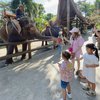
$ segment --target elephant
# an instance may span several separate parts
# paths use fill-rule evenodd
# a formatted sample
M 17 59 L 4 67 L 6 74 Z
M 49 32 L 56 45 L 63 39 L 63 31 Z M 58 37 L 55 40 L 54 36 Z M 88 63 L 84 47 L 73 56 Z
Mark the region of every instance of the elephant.
M 20 42 L 32 39 L 33 39 L 37 38 L 35 39 L 49 40 L 53 40 L 55 39 L 51 36 L 45 36 L 41 35 L 41 34 L 37 29 L 34 23 L 32 23 L 32 21 L 27 17 L 23 17 L 18 20 L 21 27 L 21 31 L 19 34 L 18 31 L 16 29 L 16 25 L 14 25 L 14 24 L 9 17 L 8 20 L 7 24 L 3 23 L 5 24 L 1 27 L 0 32 L 0 36 L 3 41 L 7 43 L 10 42 L 14 43 L 15 42 Z M 12 54 L 13 54 L 14 48 L 16 51 L 17 52 L 18 52 L 17 49 L 16 45 L 8 45 L 7 48 L 7 55 Z M 6 64 L 11 64 L 13 63 L 13 59 L 11 58 L 7 59 L 6 60 Z M 24 43 L 22 46 L 22 50 L 25 51 L 27 50 L 27 43 Z M 25 59 L 26 54 L 23 54 L 21 58 L 21 60 Z
M 56 38 L 58 38 L 60 30 L 60 27 L 54 26 L 46 26 L 46 28 L 42 31 L 42 35 L 45 36 L 52 36 Z M 47 43 L 47 41 L 43 41 L 42 41 L 42 46 L 44 46 L 44 42 L 45 42 L 45 45 L 49 45 Z

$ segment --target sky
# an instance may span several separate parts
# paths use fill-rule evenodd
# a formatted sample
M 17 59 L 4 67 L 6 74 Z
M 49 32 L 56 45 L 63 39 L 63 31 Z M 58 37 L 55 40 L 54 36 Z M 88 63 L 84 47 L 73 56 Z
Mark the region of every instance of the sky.
M 58 2 L 60 0 L 33 0 L 38 3 L 42 3 L 44 6 L 46 13 L 50 13 L 57 14 Z M 86 0 L 87 2 L 94 3 L 95 0 Z M 12 1 L 10 0 L 0 0 L 1 1 Z M 74 0 L 76 2 L 80 0 Z
M 60 0 L 35 0 L 36 2 L 41 3 L 44 5 L 45 9 L 46 12 L 50 13 L 57 14 L 58 2 Z M 89 2 L 93 4 L 95 1 L 96 0 L 87 0 L 85 1 Z M 80 0 L 74 0 L 76 2 Z

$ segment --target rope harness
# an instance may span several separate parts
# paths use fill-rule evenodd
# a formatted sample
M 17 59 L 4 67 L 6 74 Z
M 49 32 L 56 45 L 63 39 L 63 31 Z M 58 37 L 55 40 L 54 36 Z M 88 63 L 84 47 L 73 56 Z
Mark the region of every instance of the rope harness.
M 21 27 L 20 24 L 16 21 L 18 20 L 12 20 L 11 18 L 11 23 L 13 27 L 18 33 L 19 35 L 21 31 Z M 8 30 L 8 21 L 6 21 L 6 29 L 7 35 L 9 33 Z

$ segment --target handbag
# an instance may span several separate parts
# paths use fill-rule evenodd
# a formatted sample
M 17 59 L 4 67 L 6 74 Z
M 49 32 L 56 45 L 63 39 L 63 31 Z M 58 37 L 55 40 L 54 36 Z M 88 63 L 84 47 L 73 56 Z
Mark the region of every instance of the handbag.
M 73 53 L 73 48 L 71 47 L 69 47 L 68 50 L 70 53 Z

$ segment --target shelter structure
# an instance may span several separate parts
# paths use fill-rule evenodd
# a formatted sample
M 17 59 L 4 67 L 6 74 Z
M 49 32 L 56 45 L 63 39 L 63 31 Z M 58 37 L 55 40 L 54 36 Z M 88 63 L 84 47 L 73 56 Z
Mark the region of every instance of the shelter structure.
M 68 30 L 72 28 L 74 26 L 82 28 L 84 24 L 85 25 L 87 22 L 85 16 L 84 18 L 81 12 L 78 8 L 74 1 L 72 0 L 59 0 L 58 9 L 57 20 L 61 26 L 62 24 L 65 28 L 67 25 Z

